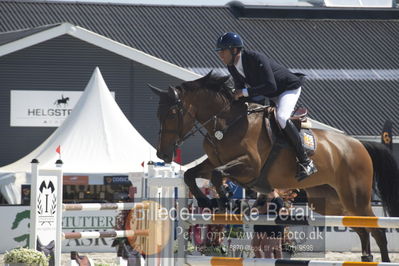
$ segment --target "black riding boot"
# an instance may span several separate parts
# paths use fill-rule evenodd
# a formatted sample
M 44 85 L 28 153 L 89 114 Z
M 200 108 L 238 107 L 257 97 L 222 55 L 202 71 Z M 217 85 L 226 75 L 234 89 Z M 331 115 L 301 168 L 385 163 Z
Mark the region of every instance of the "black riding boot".
M 301 139 L 299 133 L 299 132 L 291 120 L 288 120 L 286 126 L 283 130 L 291 143 L 294 147 L 296 151 L 298 162 L 298 167 L 297 171 L 296 178 L 300 181 L 306 178 L 312 174 L 317 172 L 317 170 L 313 162 L 307 155 L 302 145 Z

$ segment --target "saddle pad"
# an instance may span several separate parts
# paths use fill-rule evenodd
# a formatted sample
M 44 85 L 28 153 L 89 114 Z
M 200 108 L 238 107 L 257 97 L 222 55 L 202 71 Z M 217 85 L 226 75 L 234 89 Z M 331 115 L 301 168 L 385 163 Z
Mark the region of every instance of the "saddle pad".
M 317 147 L 317 143 L 316 138 L 313 133 L 312 130 L 308 129 L 301 129 L 300 134 L 302 142 L 302 144 L 305 150 L 308 154 L 309 156 L 313 155 Z

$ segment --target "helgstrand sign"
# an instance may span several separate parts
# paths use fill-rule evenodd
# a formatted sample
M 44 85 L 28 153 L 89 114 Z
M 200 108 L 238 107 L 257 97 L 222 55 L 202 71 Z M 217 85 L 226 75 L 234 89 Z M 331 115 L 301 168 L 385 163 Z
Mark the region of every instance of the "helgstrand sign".
M 82 94 L 82 91 L 37 91 L 15 90 L 11 90 L 11 103 L 10 126 L 19 127 L 17 126 L 38 127 L 58 127 L 70 114 Z
M 10 127 L 57 127 L 61 125 L 65 119 L 69 116 L 83 93 L 82 91 L 52 91 L 34 90 L 30 91 L 26 90 L 11 90 L 10 95 Z M 115 97 L 115 92 L 110 93 Z

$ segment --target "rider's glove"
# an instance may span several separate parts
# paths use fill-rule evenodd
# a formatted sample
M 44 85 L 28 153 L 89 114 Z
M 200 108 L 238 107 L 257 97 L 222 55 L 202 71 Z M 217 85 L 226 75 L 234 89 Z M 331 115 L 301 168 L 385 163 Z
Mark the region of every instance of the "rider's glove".
M 249 96 L 248 89 L 249 88 L 244 88 L 243 87 L 242 92 L 244 96 L 244 97 L 248 97 Z

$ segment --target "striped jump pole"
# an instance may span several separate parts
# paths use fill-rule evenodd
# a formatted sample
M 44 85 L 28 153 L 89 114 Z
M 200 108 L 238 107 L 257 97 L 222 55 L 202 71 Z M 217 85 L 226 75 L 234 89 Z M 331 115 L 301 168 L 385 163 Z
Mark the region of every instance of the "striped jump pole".
M 81 204 L 63 204 L 63 211 L 88 211 L 109 210 L 130 210 L 134 208 L 138 209 L 139 208 L 148 208 L 149 204 L 145 203 L 85 203 Z
M 203 266 L 227 266 L 225 265 L 234 266 L 378 266 L 376 265 L 385 266 L 399 266 L 399 263 L 390 263 L 368 262 L 347 262 L 333 261 L 299 260 L 268 259 L 251 258 L 251 259 L 238 258 L 222 257 L 192 256 L 188 256 L 186 262 L 188 265 Z
M 120 238 L 138 236 L 149 236 L 149 230 L 109 230 L 111 231 L 93 232 L 63 232 L 62 234 L 62 238 L 65 239 L 85 239 L 92 238 L 90 239 L 101 238 Z
M 282 216 L 252 215 L 247 216 L 240 214 L 205 214 L 193 214 L 187 215 L 185 222 L 189 224 L 227 224 L 238 225 L 242 224 L 259 225 L 299 225 L 322 226 L 338 226 L 351 227 L 374 228 L 399 228 L 399 217 L 380 217 L 358 216 Z

